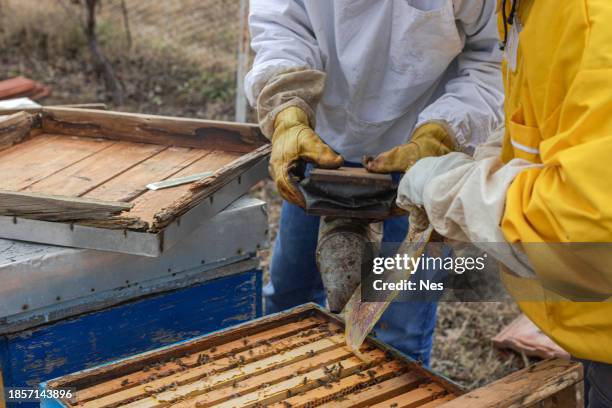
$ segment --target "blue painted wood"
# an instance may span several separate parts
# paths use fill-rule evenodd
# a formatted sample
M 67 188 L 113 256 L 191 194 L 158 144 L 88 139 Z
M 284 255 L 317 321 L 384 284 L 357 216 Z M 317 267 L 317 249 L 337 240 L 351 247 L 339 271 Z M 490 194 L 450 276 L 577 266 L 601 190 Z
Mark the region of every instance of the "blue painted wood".
M 105 310 L 80 316 L 56 323 L 0 338 L 0 364 L 11 371 L 4 374 L 5 386 L 21 386 L 36 387 L 44 381 L 129 356 L 238 324 L 262 316 L 261 292 L 262 278 L 261 270 L 254 270 L 202 283 L 191 287 L 134 301 Z M 24 403 L 8 405 L 10 407 L 35 407 L 39 404 Z

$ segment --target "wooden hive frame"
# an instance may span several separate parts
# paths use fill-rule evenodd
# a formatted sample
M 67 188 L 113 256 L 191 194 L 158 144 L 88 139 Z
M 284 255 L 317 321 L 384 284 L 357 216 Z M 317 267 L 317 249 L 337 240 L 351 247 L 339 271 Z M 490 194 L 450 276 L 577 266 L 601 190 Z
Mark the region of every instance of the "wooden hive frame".
M 271 406 L 280 408 L 325 406 L 344 407 L 367 406 L 387 407 L 396 403 L 398 407 L 408 401 L 415 407 L 430 407 L 464 393 L 453 383 L 432 373 L 395 351 L 372 339 L 368 339 L 362 350 L 367 360 L 357 357 L 344 343 L 343 322 L 314 305 L 308 304 L 287 312 L 267 317 L 226 330 L 77 374 L 48 382 L 46 386 L 51 389 L 70 388 L 76 390 L 73 399 L 61 401 L 67 407 L 233 407 Z
M 0 209 L 0 230 L 5 238 L 24 239 L 60 245 L 83 244 L 84 248 L 102 249 L 156 256 L 194 228 L 203 215 L 210 217 L 234 200 L 265 174 L 269 144 L 255 125 L 60 107 L 0 116 Z M 146 183 L 200 173 L 211 170 L 213 175 L 190 184 L 157 191 L 146 191 Z M 181 218 L 208 201 L 209 212 L 202 209 L 179 228 Z M 219 193 L 215 204 L 213 195 L 232 184 L 243 184 L 224 195 Z M 173 231 L 163 234 L 172 225 Z
M 433 373 L 407 357 L 370 337 L 361 350 L 365 359 L 356 356 L 344 343 L 343 322 L 314 304 L 308 304 L 286 312 L 266 317 L 209 335 L 51 381 L 42 386 L 51 389 L 73 389 L 75 396 L 42 407 L 52 406 L 93 408 L 114 407 L 273 407 L 277 408 L 320 407 L 430 408 L 439 406 L 448 408 L 507 407 L 529 407 L 534 406 L 577 407 L 576 388 L 582 380 L 581 364 L 556 359 L 545 361 L 466 394 L 459 386 Z

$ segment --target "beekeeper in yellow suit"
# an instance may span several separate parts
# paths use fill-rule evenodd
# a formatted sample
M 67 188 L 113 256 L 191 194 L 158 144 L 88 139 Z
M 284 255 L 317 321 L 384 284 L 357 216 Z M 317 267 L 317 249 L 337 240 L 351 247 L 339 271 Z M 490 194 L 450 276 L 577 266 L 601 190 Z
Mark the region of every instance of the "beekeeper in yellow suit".
M 477 149 L 473 157 L 456 152 L 441 157 L 420 159 L 406 174 L 399 185 L 398 204 L 404 208 L 423 207 L 436 230 L 447 238 L 473 242 L 504 242 L 512 248 L 500 248 L 495 255 L 502 263 L 502 279 L 526 315 L 544 332 L 575 357 L 584 361 L 590 407 L 612 407 L 612 44 L 612 0 L 516 1 L 507 0 L 499 5 L 499 26 L 504 50 L 505 130 Z

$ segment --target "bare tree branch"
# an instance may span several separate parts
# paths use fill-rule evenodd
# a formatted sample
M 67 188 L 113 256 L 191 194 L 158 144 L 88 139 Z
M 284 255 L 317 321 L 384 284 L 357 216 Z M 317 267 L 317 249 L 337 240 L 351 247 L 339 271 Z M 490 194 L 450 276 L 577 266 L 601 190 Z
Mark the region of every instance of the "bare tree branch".
M 64 0 L 56 0 L 68 15 L 76 21 L 81 27 L 86 37 L 89 48 L 93 58 L 93 63 L 95 71 L 103 77 L 106 88 L 113 94 L 113 102 L 117 105 L 122 105 L 124 101 L 123 90 L 121 84 L 115 74 L 113 67 L 103 53 L 98 41 L 96 31 L 96 8 L 102 4 L 97 0 L 67 0 L 76 5 L 80 5 L 85 12 L 84 18 L 80 15 Z
M 128 48 L 129 50 L 132 46 L 132 37 L 129 22 L 129 18 L 127 5 L 125 0 L 121 0 L 121 7 L 123 18 L 124 28 L 124 32 L 125 30 L 127 40 Z
M 111 65 L 103 53 L 99 45 L 96 33 L 96 8 L 100 0 L 85 0 L 86 10 L 86 22 L 85 31 L 89 47 L 94 59 L 97 71 L 101 73 L 108 89 L 112 92 L 113 100 L 116 105 L 122 105 L 124 100 L 122 87 L 115 74 Z

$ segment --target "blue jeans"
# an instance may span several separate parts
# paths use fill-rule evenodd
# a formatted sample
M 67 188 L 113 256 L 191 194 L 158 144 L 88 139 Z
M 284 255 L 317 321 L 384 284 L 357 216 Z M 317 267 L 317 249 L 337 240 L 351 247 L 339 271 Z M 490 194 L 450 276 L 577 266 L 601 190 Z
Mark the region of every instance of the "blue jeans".
M 590 408 L 608 408 L 612 407 L 612 365 L 593 361 L 583 360 L 585 385 L 585 407 Z
M 270 281 L 263 289 L 265 301 L 266 313 L 275 313 L 305 303 L 313 301 L 321 305 L 325 305 L 325 293 L 316 264 L 316 251 L 319 223 L 319 217 L 308 215 L 299 207 L 284 201 L 282 206 L 279 231 L 277 235 L 270 268 Z M 429 365 L 433 334 L 435 327 L 437 304 L 433 302 L 412 302 L 408 303 L 391 303 L 375 328 L 377 338 L 424 364 Z M 407 216 L 385 220 L 383 228 L 383 242 L 400 244 L 404 239 L 408 230 Z

